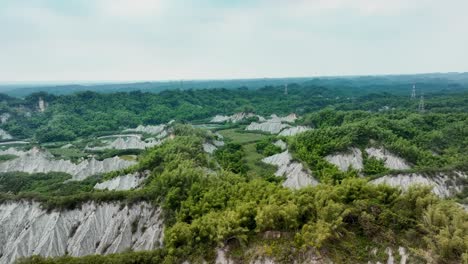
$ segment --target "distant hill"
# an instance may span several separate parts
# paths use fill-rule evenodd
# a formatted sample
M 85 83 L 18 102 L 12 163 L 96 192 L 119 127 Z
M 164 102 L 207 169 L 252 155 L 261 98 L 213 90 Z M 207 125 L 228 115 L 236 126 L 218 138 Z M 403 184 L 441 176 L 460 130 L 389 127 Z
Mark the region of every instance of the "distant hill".
M 345 94 L 347 90 L 352 96 L 357 90 L 348 88 L 355 88 L 366 93 L 391 87 L 393 93 L 407 93 L 410 85 L 416 84 L 417 89 L 423 89 L 419 92 L 427 93 L 445 91 L 459 91 L 468 89 L 468 73 L 427 73 L 429 74 L 397 75 L 354 76 L 314 77 L 288 78 L 272 78 L 217 80 L 196 80 L 174 81 L 165 81 L 122 83 L 70 84 L 56 84 L 52 85 L 42 84 L 31 84 L 23 85 L 19 84 L 11 85 L 0 85 L 0 92 L 15 97 L 24 97 L 33 93 L 42 92 L 58 95 L 72 94 L 81 91 L 92 91 L 102 93 L 127 92 L 140 90 L 141 91 L 157 93 L 166 90 L 181 89 L 179 90 L 198 89 L 227 88 L 228 89 L 246 87 L 250 89 L 256 89 L 269 86 L 275 86 L 296 83 L 305 86 L 311 85 L 342 89 Z

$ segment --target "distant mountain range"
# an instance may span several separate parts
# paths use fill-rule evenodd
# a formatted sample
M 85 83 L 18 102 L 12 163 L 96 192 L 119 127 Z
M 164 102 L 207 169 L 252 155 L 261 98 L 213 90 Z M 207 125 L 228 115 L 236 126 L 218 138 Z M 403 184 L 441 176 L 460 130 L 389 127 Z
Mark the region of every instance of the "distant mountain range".
M 94 83 L 84 82 L 81 84 L 49 84 L 41 83 L 35 84 L 31 83 L 27 84 L 0 84 L 0 92 L 11 96 L 22 97 L 38 92 L 45 92 L 58 95 L 70 94 L 82 91 L 91 91 L 105 93 L 140 91 L 157 93 L 166 90 L 181 89 L 179 90 L 221 88 L 232 89 L 245 87 L 251 89 L 255 89 L 270 86 L 276 86 L 295 83 L 304 86 L 312 85 L 317 86 L 340 88 L 352 88 L 371 89 L 380 88 L 390 85 L 393 87 L 401 85 L 405 91 L 409 85 L 415 84 L 425 88 L 425 92 L 429 92 L 447 90 L 456 91 L 468 89 L 468 72 L 464 73 L 436 73 L 403 75 L 350 76 L 316 77 L 284 78 L 271 78 L 219 80 L 195 80 L 173 81 L 162 81 L 119 83 Z

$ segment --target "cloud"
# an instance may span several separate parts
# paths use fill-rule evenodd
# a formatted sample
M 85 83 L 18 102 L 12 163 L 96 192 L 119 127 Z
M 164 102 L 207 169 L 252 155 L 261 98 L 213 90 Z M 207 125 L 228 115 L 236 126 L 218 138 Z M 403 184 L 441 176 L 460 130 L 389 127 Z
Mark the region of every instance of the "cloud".
M 468 70 L 468 53 L 463 51 L 468 44 L 467 30 L 468 18 L 463 13 L 468 7 L 468 3 L 463 0 L 440 1 L 430 0 L 405 1 L 401 0 L 326 0 L 265 0 L 226 2 L 210 0 L 185 1 L 171 0 L 71 0 L 67 1 L 51 0 L 32 0 L 28 1 L 2 0 L 0 4 L 0 80 L 50 80 L 175 79 L 208 78 L 261 77 L 348 74 L 399 73 L 430 71 Z
M 96 0 L 97 11 L 101 14 L 118 18 L 137 19 L 142 19 L 160 14 L 163 7 L 163 1 L 159 0 Z

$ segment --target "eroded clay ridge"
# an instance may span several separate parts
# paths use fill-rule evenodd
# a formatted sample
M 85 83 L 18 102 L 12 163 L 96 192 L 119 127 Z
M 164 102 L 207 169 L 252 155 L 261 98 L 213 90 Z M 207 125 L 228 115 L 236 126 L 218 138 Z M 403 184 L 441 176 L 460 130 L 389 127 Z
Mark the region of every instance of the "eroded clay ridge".
M 27 201 L 16 201 L 0 204 L 0 264 L 10 264 L 20 257 L 35 255 L 50 256 L 61 256 L 67 254 L 73 256 L 82 256 L 92 254 L 107 254 L 121 252 L 125 250 L 151 250 L 162 246 L 163 236 L 163 223 L 160 216 L 161 210 L 143 202 L 138 203 L 131 206 L 122 206 L 118 203 L 100 203 L 90 202 L 83 204 L 80 208 L 71 210 L 47 212 L 41 208 L 39 203 Z
M 47 152 L 34 148 L 25 152 L 12 149 L 1 151 L 1 154 L 12 154 L 18 156 L 17 158 L 1 163 L 0 164 L 0 172 L 19 172 L 36 173 L 59 172 L 64 172 L 72 175 L 72 180 L 82 180 L 92 175 L 123 169 L 136 164 L 136 161 L 126 160 L 117 157 L 108 158 L 101 161 L 92 158 L 83 160 L 76 164 L 68 160 L 59 159 L 61 160 L 54 159 L 52 155 Z
M 283 182 L 283 186 L 289 188 L 296 189 L 307 186 L 312 185 L 318 184 L 317 180 L 312 176 L 310 171 L 306 170 L 301 163 L 292 160 L 292 157 L 288 150 L 284 151 L 284 152 L 267 157 L 262 160 L 265 163 L 273 165 L 277 167 L 277 171 L 275 173 L 276 176 L 285 176 L 286 180 Z

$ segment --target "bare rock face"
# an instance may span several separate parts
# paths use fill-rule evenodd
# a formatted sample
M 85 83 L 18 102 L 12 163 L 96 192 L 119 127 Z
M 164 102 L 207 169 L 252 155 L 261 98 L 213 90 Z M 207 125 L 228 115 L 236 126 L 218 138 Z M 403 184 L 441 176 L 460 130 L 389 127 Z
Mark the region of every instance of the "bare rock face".
M 167 125 L 163 124 L 154 126 L 150 125 L 146 126 L 140 125 L 136 128 L 132 129 L 127 129 L 123 131 L 125 132 L 137 132 L 155 135 L 158 135 L 158 138 L 162 138 L 166 136 L 167 136 L 167 130 L 166 132 Z
M 331 155 L 326 156 L 325 159 L 329 162 L 335 165 L 342 171 L 346 171 L 351 167 L 355 169 L 362 170 L 363 168 L 363 162 L 362 155 L 361 151 L 357 148 L 351 148 L 348 152 L 344 153 L 338 153 Z
M 398 263 L 395 259 L 395 255 L 392 249 L 393 248 L 388 247 L 385 249 L 385 253 L 387 256 L 387 260 L 385 261 L 378 261 L 374 262 L 370 261 L 367 263 L 372 264 L 384 264 L 382 263 L 393 264 Z M 408 260 L 410 256 L 407 251 L 406 248 L 399 246 L 398 249 L 398 253 L 400 261 L 398 262 L 401 264 L 405 264 L 410 262 Z M 371 253 L 375 258 L 377 255 L 378 249 L 374 248 L 371 252 Z
M 462 191 L 464 187 L 468 187 L 457 183 L 459 180 L 468 178 L 468 176 L 466 173 L 459 171 L 455 171 L 452 176 L 445 173 L 439 173 L 436 175 L 423 175 L 419 173 L 413 173 L 392 175 L 384 176 L 374 180 L 370 183 L 377 184 L 386 184 L 394 187 L 398 187 L 406 190 L 412 185 L 418 184 L 422 185 L 433 186 L 432 192 L 440 197 L 449 197 L 454 195 Z
M 2 129 L 0 129 L 0 139 L 3 140 L 8 140 L 13 138 L 8 132 Z
M 251 124 L 247 126 L 245 130 L 250 131 L 261 131 L 266 132 L 272 134 L 278 134 L 281 136 L 293 136 L 311 129 L 311 128 L 304 126 L 298 126 L 294 127 L 289 124 L 294 122 L 297 118 L 296 114 L 291 114 L 285 117 L 279 117 L 273 113 L 268 120 L 260 120 L 260 123 L 256 122 L 252 122 Z
M 112 141 L 108 142 L 108 144 L 104 146 L 98 147 L 87 147 L 86 149 L 90 150 L 94 150 L 117 149 L 123 150 L 126 149 L 144 149 L 163 144 L 162 143 L 162 140 L 156 140 L 153 138 L 148 139 L 144 141 L 142 140 L 138 137 L 128 137 L 122 136 L 124 137 L 119 137 Z
M 281 122 L 294 123 L 297 119 L 297 115 L 293 113 L 287 116 L 283 117 L 278 117 L 277 115 L 273 114 L 270 116 L 270 120 L 277 122 Z
M 293 127 L 287 128 L 283 130 L 278 134 L 281 136 L 293 136 L 297 134 L 302 133 L 311 129 L 310 127 L 302 126 L 295 126 L 297 127 Z
M 276 146 L 281 148 L 282 151 L 283 149 L 283 151 L 287 149 L 287 145 L 286 142 L 285 142 L 282 140 L 278 140 L 273 144 Z
M 218 133 L 215 133 L 215 138 L 211 140 L 204 143 L 203 145 L 203 149 L 206 153 L 211 154 L 212 154 L 220 147 L 224 146 L 225 144 L 223 140 L 223 136 Z
M 220 123 L 229 122 L 236 123 L 245 119 L 252 117 L 258 117 L 260 121 L 265 119 L 263 117 L 256 115 L 252 113 L 248 113 L 240 112 L 242 113 L 237 113 L 230 116 L 218 115 L 217 115 L 211 119 L 210 123 Z
M 386 161 L 385 162 L 385 167 L 389 169 L 398 170 L 403 170 L 410 169 L 410 167 L 408 163 L 403 159 L 395 155 L 383 148 L 376 148 L 370 147 L 372 148 L 367 148 L 366 151 L 369 156 L 370 157 L 374 157 L 378 159 Z
M 211 154 L 215 152 L 213 151 L 216 151 L 217 147 L 214 145 L 210 143 L 204 143 L 203 146 L 203 150 L 207 153 Z
M 11 116 L 9 113 L 2 113 L 0 116 L 0 123 L 3 124 L 7 122 Z
M 290 125 L 275 121 L 269 120 L 266 121 L 262 123 L 253 122 L 245 128 L 247 129 L 245 130 L 252 131 L 260 131 L 267 132 L 273 134 L 277 134 L 283 129 L 291 127 Z
M 264 158 L 262 161 L 268 164 L 274 165 L 278 167 L 278 169 L 275 174 L 277 176 L 286 176 L 286 180 L 283 184 L 283 186 L 294 189 L 296 189 L 310 185 L 316 185 L 319 183 L 311 175 L 309 171 L 306 171 L 301 163 L 292 161 L 292 158 L 289 152 L 287 150 L 283 152 L 269 157 Z
M 109 158 L 99 161 L 93 158 L 84 160 L 77 164 L 73 163 L 68 160 L 59 160 L 53 159 L 53 157 L 50 153 L 34 148 L 26 152 L 18 151 L 14 154 L 20 157 L 4 162 L 0 164 L 0 172 L 15 172 L 13 171 L 32 173 L 63 172 L 72 175 L 72 180 L 82 180 L 92 175 L 123 169 L 135 164 L 136 164 L 136 161 L 130 161 L 121 159 L 118 157 Z M 14 151 L 9 151 L 13 154 Z
M 124 175 L 113 178 L 111 180 L 105 181 L 101 183 L 97 183 L 94 187 L 96 189 L 105 190 L 103 189 L 112 190 L 127 190 L 134 189 L 140 186 L 145 179 L 147 178 L 148 174 L 146 173 L 134 172 L 136 173 L 128 174 Z
M 121 252 L 128 249 L 137 251 L 154 249 L 162 246 L 163 236 L 163 224 L 160 209 L 143 202 L 123 207 L 118 203 L 105 203 L 97 204 L 93 202 L 88 202 L 78 209 L 63 211 L 54 211 L 48 212 L 40 208 L 39 203 L 26 201 L 17 201 L 15 202 L 7 202 L 0 204 L 0 264 L 6 264 L 13 263 L 17 258 L 31 255 L 54 256 L 61 256 L 67 254 L 73 256 L 82 256 L 92 254 L 108 254 Z

